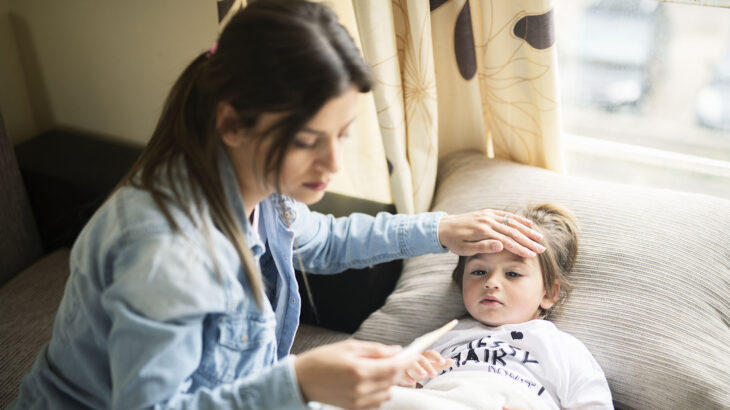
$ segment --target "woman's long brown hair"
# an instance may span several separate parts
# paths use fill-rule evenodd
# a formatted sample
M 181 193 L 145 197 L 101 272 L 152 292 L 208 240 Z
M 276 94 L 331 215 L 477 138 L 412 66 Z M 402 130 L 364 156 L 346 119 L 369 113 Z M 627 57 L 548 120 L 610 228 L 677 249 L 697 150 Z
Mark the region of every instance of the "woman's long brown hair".
M 372 84 L 369 71 L 352 39 L 331 10 L 321 4 L 298 0 L 262 0 L 252 3 L 233 17 L 221 33 L 215 53 L 202 53 L 189 64 L 172 87 L 152 136 L 140 157 L 120 183 L 148 191 L 174 231 L 181 231 L 170 210 L 171 204 L 179 207 L 192 222 L 199 218 L 205 225 L 205 215 L 193 215 L 207 209 L 213 223 L 233 245 L 241 261 L 257 305 L 262 306 L 262 278 L 251 251 L 226 197 L 218 166 L 220 159 L 220 130 L 216 129 L 217 106 L 222 102 L 230 104 L 238 115 L 238 123 L 225 125 L 237 129 L 249 129 L 255 126 L 262 112 L 284 112 L 284 117 L 261 135 L 250 149 L 258 149 L 262 138 L 273 138 L 272 149 L 263 156 L 265 173 L 262 178 L 273 172 L 275 181 L 280 181 L 280 172 L 286 151 L 296 134 L 319 110 L 326 102 L 354 85 L 361 92 L 368 92 Z M 185 182 L 177 180 L 173 169 L 182 165 L 188 178 Z M 202 226 L 208 240 L 211 227 Z

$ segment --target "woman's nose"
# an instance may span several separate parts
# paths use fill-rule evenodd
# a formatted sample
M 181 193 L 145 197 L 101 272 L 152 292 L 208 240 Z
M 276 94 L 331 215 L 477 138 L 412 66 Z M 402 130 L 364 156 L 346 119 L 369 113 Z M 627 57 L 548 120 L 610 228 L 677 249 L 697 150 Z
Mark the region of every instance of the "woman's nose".
M 331 173 L 337 172 L 340 168 L 340 164 L 342 152 L 342 141 L 337 137 L 328 139 L 328 142 L 324 148 L 319 162 L 325 170 Z

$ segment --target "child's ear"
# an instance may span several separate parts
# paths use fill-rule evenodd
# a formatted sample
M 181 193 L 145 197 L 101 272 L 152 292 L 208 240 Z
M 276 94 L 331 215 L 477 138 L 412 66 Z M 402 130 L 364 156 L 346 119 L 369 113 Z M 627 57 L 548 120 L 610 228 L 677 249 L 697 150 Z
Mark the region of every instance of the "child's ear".
M 552 308 L 557 301 L 560 293 L 560 282 L 555 280 L 553 287 L 551 291 L 546 290 L 542 300 L 540 304 L 540 307 L 545 310 Z
M 217 107 L 216 116 L 216 128 L 220 135 L 222 140 L 226 146 L 232 147 L 236 147 L 242 143 L 244 139 L 244 136 L 240 129 L 238 116 L 234 108 L 228 102 L 220 102 Z

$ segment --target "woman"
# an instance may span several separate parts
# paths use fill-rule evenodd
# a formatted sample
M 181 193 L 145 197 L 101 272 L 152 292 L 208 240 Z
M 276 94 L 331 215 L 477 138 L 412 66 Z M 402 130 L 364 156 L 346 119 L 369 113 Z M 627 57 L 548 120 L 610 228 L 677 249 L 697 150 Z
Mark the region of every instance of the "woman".
M 175 82 L 148 146 L 118 188 L 79 235 L 71 254 L 71 273 L 49 343 L 22 384 L 15 408 L 298 408 L 313 400 L 351 408 L 375 407 L 386 400 L 403 363 L 392 358 L 401 348 L 359 341 L 348 341 L 314 349 L 295 357 L 288 354 L 297 327 L 300 305 L 292 262 L 308 271 L 329 272 L 449 249 L 462 255 L 505 248 L 528 256 L 541 251 L 538 235 L 524 225 L 530 222 L 489 211 L 449 217 L 440 212 L 415 215 L 355 215 L 339 219 L 311 212 L 304 204 L 318 201 L 339 164 L 341 144 L 355 115 L 357 93 L 370 91 L 371 83 L 368 69 L 346 31 L 327 7 L 305 1 L 255 1 L 229 21 L 215 48 L 197 57 Z M 501 218 L 511 222 L 512 228 L 500 223 Z

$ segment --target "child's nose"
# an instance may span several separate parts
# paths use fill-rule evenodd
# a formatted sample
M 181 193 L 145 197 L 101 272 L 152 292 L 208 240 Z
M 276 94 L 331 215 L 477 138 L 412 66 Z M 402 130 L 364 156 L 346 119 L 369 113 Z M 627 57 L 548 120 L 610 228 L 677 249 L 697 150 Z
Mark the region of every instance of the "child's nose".
M 498 275 L 492 273 L 486 278 L 485 282 L 485 286 L 486 288 L 495 289 L 500 287 L 500 284 L 498 280 Z

